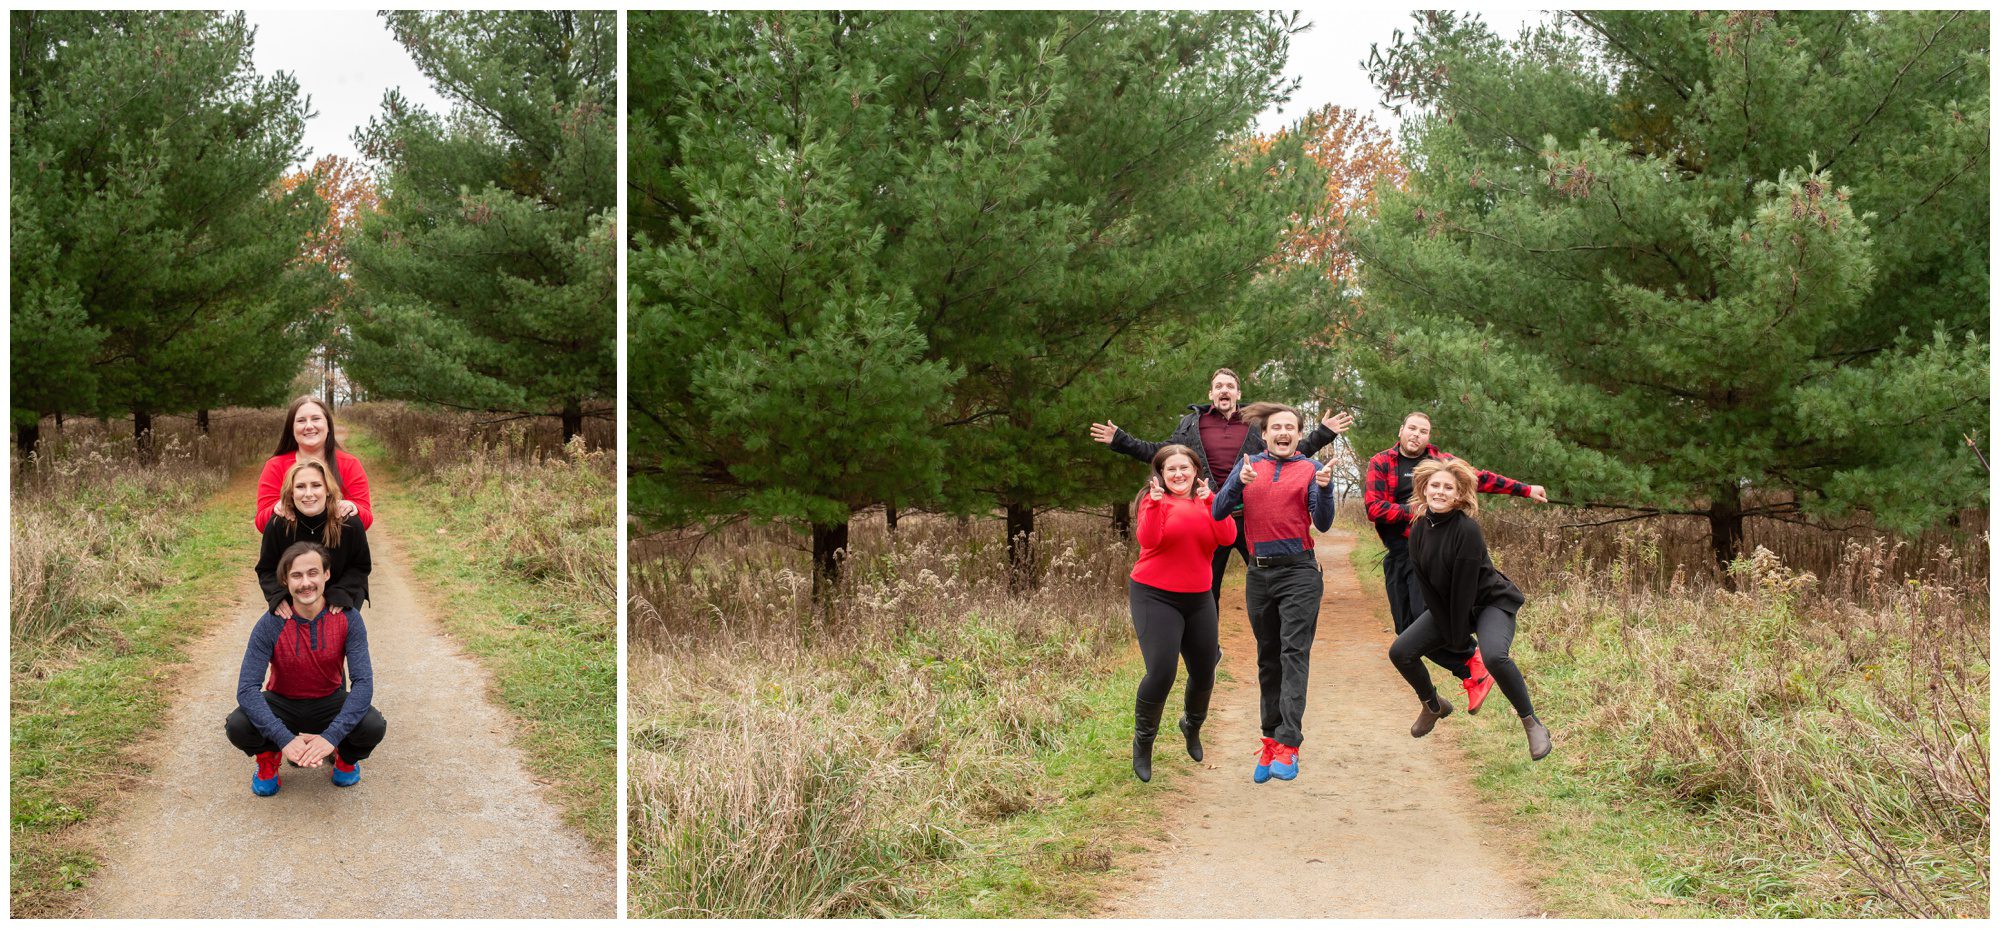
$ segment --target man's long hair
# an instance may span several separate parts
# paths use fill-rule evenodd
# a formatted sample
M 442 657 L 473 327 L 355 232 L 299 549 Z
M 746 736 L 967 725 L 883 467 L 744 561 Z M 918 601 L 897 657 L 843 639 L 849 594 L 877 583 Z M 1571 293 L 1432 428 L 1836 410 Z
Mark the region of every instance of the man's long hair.
M 1274 413 L 1291 413 L 1303 433 L 1306 420 L 1298 410 L 1290 405 L 1267 401 L 1261 401 L 1241 407 L 1241 413 L 1246 423 L 1261 435 L 1264 430 L 1265 421 Z

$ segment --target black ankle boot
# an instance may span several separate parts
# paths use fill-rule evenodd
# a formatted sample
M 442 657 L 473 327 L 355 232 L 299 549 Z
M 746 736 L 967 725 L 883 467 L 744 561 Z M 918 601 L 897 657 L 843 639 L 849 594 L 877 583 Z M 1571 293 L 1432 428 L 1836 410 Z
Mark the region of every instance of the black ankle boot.
M 1152 752 L 1164 706 L 1164 701 L 1149 701 L 1139 698 L 1135 703 L 1135 732 L 1132 747 L 1132 764 L 1135 775 L 1143 782 L 1149 782 L 1152 774 Z
M 1200 729 L 1206 717 L 1213 688 L 1198 691 L 1193 689 L 1186 690 L 1184 714 L 1178 724 L 1186 743 L 1186 749 L 1191 759 L 1197 762 L 1203 761 L 1203 749 L 1199 737 Z

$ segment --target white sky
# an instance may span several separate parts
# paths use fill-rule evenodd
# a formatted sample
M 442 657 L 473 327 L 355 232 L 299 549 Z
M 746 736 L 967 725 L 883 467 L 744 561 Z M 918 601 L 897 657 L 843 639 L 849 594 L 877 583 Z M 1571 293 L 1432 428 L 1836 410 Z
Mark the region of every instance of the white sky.
M 399 88 L 414 105 L 441 114 L 449 108 L 387 30 L 386 22 L 369 10 L 324 11 L 255 9 L 246 11 L 249 24 L 256 29 L 252 60 L 259 73 L 291 72 L 317 116 L 308 121 L 303 144 L 311 150 L 302 166 L 327 153 L 360 160 L 350 136 L 381 110 L 382 97 L 389 88 Z
M 1380 96 L 1363 68 L 1372 43 L 1388 47 L 1395 29 L 1413 33 L 1412 8 L 1366 8 L 1308 12 L 1305 18 L 1313 24 L 1311 29 L 1292 38 L 1286 74 L 1304 79 L 1291 101 L 1280 110 L 1269 110 L 1259 117 L 1258 131 L 1267 134 L 1288 124 L 1328 101 L 1371 113 L 1392 138 L 1400 122 L 1380 105 Z M 1542 14 L 1535 9 L 1466 7 L 1454 9 L 1477 12 L 1488 27 L 1505 40 L 1514 38 L 1524 24 L 1541 20 Z

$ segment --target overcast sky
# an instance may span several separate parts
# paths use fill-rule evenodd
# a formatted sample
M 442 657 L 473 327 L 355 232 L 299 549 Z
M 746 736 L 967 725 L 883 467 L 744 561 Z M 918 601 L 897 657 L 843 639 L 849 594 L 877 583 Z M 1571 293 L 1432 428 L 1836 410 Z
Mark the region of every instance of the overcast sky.
M 253 59 L 260 73 L 293 72 L 318 115 L 309 122 L 304 142 L 316 157 L 331 153 L 358 160 L 350 135 L 379 111 L 384 91 L 398 86 L 413 103 L 439 113 L 448 108 L 374 13 L 362 11 L 251 10 L 247 16 L 257 32 Z M 1307 15 L 1313 28 L 1293 38 L 1287 71 L 1303 80 L 1291 103 L 1278 110 L 1267 111 L 1260 119 L 1260 131 L 1273 131 L 1325 102 L 1371 111 L 1383 127 L 1393 132 L 1398 121 L 1380 106 L 1380 98 L 1363 68 L 1371 43 L 1387 44 L 1396 28 L 1410 31 L 1412 9 L 1367 8 Z M 1524 23 L 1539 20 L 1543 14 L 1531 9 L 1466 7 L 1477 12 L 1502 37 L 1512 38 Z
M 266 75 L 282 70 L 293 74 L 317 115 L 308 122 L 303 144 L 312 150 L 305 163 L 327 154 L 360 160 L 350 136 L 379 112 L 385 91 L 399 87 L 406 98 L 416 105 L 439 114 L 449 109 L 389 32 L 383 20 L 371 11 L 266 10 L 247 10 L 248 21 L 256 30 L 253 58 L 256 69 Z
M 1378 123 L 1393 134 L 1400 121 L 1380 106 L 1380 97 L 1363 67 L 1372 44 L 1389 45 L 1394 30 L 1413 31 L 1410 9 L 1364 7 L 1358 10 L 1307 13 L 1313 28 L 1292 38 L 1286 73 L 1303 79 L 1300 87 L 1283 109 L 1268 111 L 1259 118 L 1259 131 L 1268 133 L 1293 122 L 1312 109 L 1329 102 L 1373 113 Z M 1501 38 L 1513 39 L 1525 23 L 1541 21 L 1542 14 L 1534 9 L 1454 7 L 1477 13 Z

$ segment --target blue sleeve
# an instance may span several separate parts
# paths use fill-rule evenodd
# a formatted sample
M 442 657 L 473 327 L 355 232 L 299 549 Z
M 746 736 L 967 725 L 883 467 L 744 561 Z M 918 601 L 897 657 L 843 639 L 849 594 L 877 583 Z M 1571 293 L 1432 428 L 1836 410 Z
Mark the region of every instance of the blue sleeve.
M 349 692 L 339 713 L 320 735 L 337 746 L 365 716 L 372 704 L 372 671 L 364 622 L 358 610 L 348 610 L 348 628 L 346 640 L 346 654 L 349 682 Z
M 295 736 L 276 718 L 263 695 L 262 686 L 284 621 L 267 612 L 255 623 L 240 667 L 237 694 L 238 703 L 257 730 L 279 747 L 288 744 Z
M 1308 485 L 1308 506 L 1314 526 L 1318 531 L 1325 532 L 1331 528 L 1335 514 L 1335 495 L 1330 488 L 1321 488 L 1316 479 Z M 1315 479 L 1319 470 L 1328 466 L 1314 461 Z
M 1240 476 L 1243 468 L 1249 464 L 1251 456 L 1242 456 L 1221 488 L 1214 496 L 1211 507 L 1213 520 L 1221 520 L 1229 517 L 1234 510 L 1242 505 L 1242 487 Z

